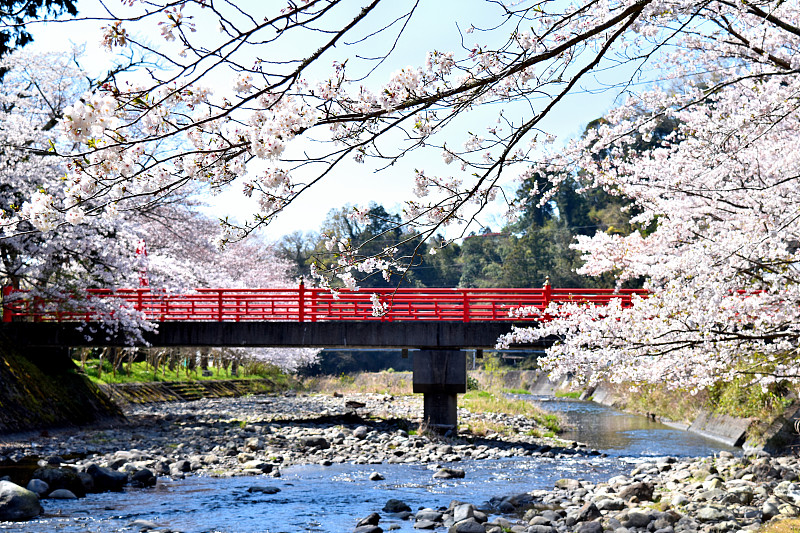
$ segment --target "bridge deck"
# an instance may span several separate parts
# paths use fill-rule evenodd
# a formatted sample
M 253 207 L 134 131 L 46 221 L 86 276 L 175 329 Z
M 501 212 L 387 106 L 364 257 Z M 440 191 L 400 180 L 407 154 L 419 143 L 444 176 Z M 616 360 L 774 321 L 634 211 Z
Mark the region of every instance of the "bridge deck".
M 305 323 L 295 322 L 166 322 L 159 325 L 157 333 L 147 333 L 144 339 L 152 346 L 167 347 L 190 346 L 245 347 L 299 347 L 354 348 L 466 349 L 479 348 L 488 349 L 494 347 L 499 336 L 511 330 L 513 322 L 466 322 L 446 321 L 408 322 L 346 321 Z M 89 324 L 79 332 L 74 323 L 42 322 L 13 322 L 0 324 L 0 334 L 19 345 L 41 347 L 128 346 L 132 343 L 120 335 L 105 335 L 100 324 Z M 545 340 L 536 346 L 549 345 L 551 341 Z M 90 337 L 86 336 L 88 331 L 96 332 Z

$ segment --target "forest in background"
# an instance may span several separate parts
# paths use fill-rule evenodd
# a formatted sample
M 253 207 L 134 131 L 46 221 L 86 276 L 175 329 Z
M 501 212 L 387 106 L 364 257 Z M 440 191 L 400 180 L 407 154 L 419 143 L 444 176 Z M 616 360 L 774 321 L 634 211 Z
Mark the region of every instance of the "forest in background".
M 522 183 L 516 193 L 516 202 L 524 206 L 516 221 L 499 228 L 485 227 L 445 246 L 444 238 L 440 236 L 426 242 L 402 224 L 402 214 L 389 212 L 383 205 L 372 203 L 363 222 L 353 218 L 354 206 L 346 206 L 331 210 L 318 232 L 295 232 L 285 236 L 278 242 L 276 253 L 292 265 L 291 276 L 310 278 L 310 266 L 316 262 L 319 267 L 331 266 L 339 257 L 325 243 L 346 240 L 364 256 L 377 255 L 387 246 L 396 246 L 399 250 L 398 256 L 409 258 L 410 266 L 406 273 L 394 273 L 388 281 L 376 273 L 357 280 L 363 288 L 396 287 L 522 288 L 543 286 L 548 278 L 552 287 L 609 288 L 616 286 L 614 276 L 609 272 L 598 278 L 581 275 L 575 272 L 581 265 L 580 252 L 569 247 L 578 235 L 591 236 L 598 232 L 627 235 L 636 229 L 645 232 L 650 228 L 636 228 L 629 223 L 633 213 L 627 210 L 630 200 L 611 191 L 581 188 L 580 176 L 567 176 L 551 201 L 542 206 L 530 201 L 531 192 L 547 190 L 550 182 L 544 176 L 535 175 Z M 663 120 L 646 141 L 639 137 L 627 147 L 628 154 L 643 152 L 674 131 L 676 124 Z M 587 124 L 587 132 L 603 123 L 603 118 Z M 624 284 L 624 288 L 639 288 L 642 282 L 638 280 Z

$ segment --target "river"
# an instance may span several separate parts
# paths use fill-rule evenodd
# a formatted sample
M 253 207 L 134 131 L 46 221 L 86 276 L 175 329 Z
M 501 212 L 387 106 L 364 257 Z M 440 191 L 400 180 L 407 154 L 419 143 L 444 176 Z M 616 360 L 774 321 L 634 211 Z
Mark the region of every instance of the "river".
M 45 515 L 35 520 L 18 524 L 0 523 L 0 531 L 21 532 L 31 531 L 76 533 L 120 531 L 140 531 L 137 520 L 156 523 L 162 531 L 247 533 L 310 532 L 351 532 L 359 518 L 380 510 L 389 498 L 400 499 L 413 508 L 446 506 L 454 499 L 477 504 L 492 498 L 552 487 L 555 480 L 566 477 L 597 481 L 631 471 L 632 464 L 649 457 L 671 456 L 682 457 L 709 455 L 720 450 L 736 451 L 723 444 L 653 422 L 645 417 L 627 414 L 592 402 L 544 397 L 522 396 L 550 411 L 562 413 L 572 428 L 561 437 L 586 443 L 606 456 L 557 458 L 529 457 L 498 460 L 467 461 L 455 465 L 467 472 L 463 480 L 438 480 L 432 478 L 433 471 L 424 465 L 383 464 L 379 465 L 335 464 L 331 466 L 308 465 L 283 468 L 281 478 L 253 477 L 221 478 L 194 476 L 181 480 L 161 478 L 154 489 L 130 489 L 122 493 L 91 494 L 79 500 L 44 500 Z M 385 531 L 393 522 L 402 533 L 414 531 L 412 522 L 384 518 L 380 523 Z M 275 495 L 248 491 L 252 486 L 268 486 L 280 489 Z M 371 472 L 381 472 L 385 480 L 369 481 Z

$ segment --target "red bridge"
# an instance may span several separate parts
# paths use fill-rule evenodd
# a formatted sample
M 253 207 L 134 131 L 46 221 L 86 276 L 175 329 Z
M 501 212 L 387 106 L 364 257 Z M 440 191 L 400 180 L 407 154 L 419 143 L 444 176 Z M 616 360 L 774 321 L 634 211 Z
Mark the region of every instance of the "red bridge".
M 145 332 L 141 341 L 152 346 L 181 346 L 377 348 L 417 349 L 413 357 L 413 392 L 424 393 L 424 418 L 434 426 L 453 427 L 457 422 L 457 393 L 466 392 L 466 349 L 492 348 L 500 336 L 510 331 L 514 323 L 530 325 L 547 317 L 535 316 L 524 319 L 512 317 L 510 311 L 525 305 L 545 309 L 552 302 L 569 302 L 604 305 L 619 297 L 623 306 L 630 306 L 634 294 L 645 295 L 643 290 L 565 289 L 546 287 L 539 289 L 366 289 L 359 291 L 340 290 L 336 295 L 323 289 L 305 288 L 302 284 L 296 289 L 199 289 L 187 294 L 173 294 L 148 288 L 88 291 L 93 297 L 121 299 L 159 325 L 156 331 Z M 0 335 L 48 365 L 58 358 L 69 360 L 69 346 L 129 346 L 137 342 L 111 329 L 93 312 L 70 310 L 69 301 L 50 301 L 27 298 L 25 293 L 3 289 L 3 321 L 0 325 Z M 373 295 L 377 295 L 386 312 L 377 317 L 373 315 Z M 556 339 L 542 339 L 537 346 L 550 345 Z
M 240 322 L 245 321 L 316 322 L 339 321 L 455 321 L 462 322 L 485 321 L 539 321 L 541 317 L 513 318 L 509 311 L 524 306 L 533 306 L 543 311 L 551 302 L 572 302 L 606 306 L 612 299 L 621 299 L 623 306 L 630 307 L 633 294 L 645 295 L 646 291 L 638 289 L 583 289 L 567 288 L 501 289 L 418 288 L 342 290 L 335 293 L 321 288 L 307 288 L 301 283 L 298 288 L 244 289 L 197 289 L 185 294 L 175 294 L 146 288 L 109 290 L 105 289 L 89 289 L 87 294 L 100 298 L 115 298 L 127 302 L 133 309 L 143 312 L 148 319 L 157 322 Z M 6 288 L 3 293 L 3 321 L 68 322 L 97 320 L 89 311 L 69 311 L 68 302 L 63 302 L 27 299 L 24 292 Z M 386 312 L 378 316 L 373 315 L 372 295 L 377 295 L 380 303 L 386 305 Z

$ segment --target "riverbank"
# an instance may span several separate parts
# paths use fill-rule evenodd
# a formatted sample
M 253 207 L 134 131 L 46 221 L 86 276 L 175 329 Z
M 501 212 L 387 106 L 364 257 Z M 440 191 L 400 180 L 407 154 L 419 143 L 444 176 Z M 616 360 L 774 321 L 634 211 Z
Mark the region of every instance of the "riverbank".
M 494 498 L 484 503 L 453 502 L 446 508 L 427 508 L 414 512 L 393 512 L 389 506 L 382 509 L 389 527 L 399 519 L 413 520 L 415 529 L 448 528 L 449 533 L 555 533 L 569 531 L 581 533 L 600 533 L 607 530 L 616 533 L 648 532 L 661 533 L 702 532 L 714 533 L 758 531 L 767 521 L 799 516 L 800 487 L 797 483 L 800 463 L 796 457 L 771 458 L 767 457 L 744 458 L 722 451 L 716 458 L 682 459 L 666 457 L 636 465 L 628 475 L 620 475 L 599 483 L 576 478 L 564 478 L 557 481 L 553 489 L 534 490 L 527 493 Z M 359 533 L 377 533 L 382 522 L 371 514 L 373 523 L 354 530 Z
M 770 393 L 763 393 L 759 387 L 754 395 L 751 387 L 729 385 L 727 392 L 747 392 L 740 397 L 709 398 L 709 392 L 693 395 L 686 392 L 655 385 L 633 387 L 629 384 L 602 383 L 591 387 L 585 387 L 567 378 L 552 382 L 546 374 L 535 370 L 504 370 L 491 372 L 470 372 L 471 376 L 485 389 L 521 391 L 536 395 L 560 396 L 572 395 L 625 411 L 643 415 L 667 425 L 720 441 L 728 445 L 742 447 L 749 453 L 765 452 L 776 454 L 790 452 L 800 445 L 800 434 L 796 429 L 800 419 L 800 403 L 794 391 L 787 390 L 780 397 Z M 759 404 L 747 406 L 746 403 Z
M 25 485 L 35 469 L 45 466 L 50 481 L 57 479 L 53 471 L 76 471 L 84 481 L 119 474 L 124 481 L 211 478 L 252 479 L 245 492 L 265 498 L 291 488 L 280 484 L 281 473 L 303 465 L 336 469 L 336 465 L 357 464 L 373 470 L 370 479 L 378 483 L 389 466 L 428 465 L 430 473 L 456 480 L 482 461 L 527 460 L 573 473 L 550 489 L 537 489 L 518 496 L 504 493 L 504 482 L 497 480 L 491 491 L 498 496 L 486 502 L 454 503 L 449 506 L 431 505 L 429 510 L 405 510 L 399 503 L 375 508 L 379 523 L 355 526 L 361 516 L 353 516 L 347 531 L 374 532 L 380 530 L 447 528 L 452 531 L 552 533 L 574 531 L 585 533 L 614 532 L 750 531 L 774 516 L 793 516 L 800 504 L 800 485 L 793 484 L 800 469 L 795 458 L 739 458 L 725 452 L 708 459 L 663 458 L 631 466 L 629 474 L 598 481 L 592 466 L 606 460 L 589 447 L 531 436 L 537 424 L 522 416 L 459 412 L 462 423 L 499 422 L 513 428 L 512 434 L 483 437 L 460 434 L 444 438 L 418 428 L 421 398 L 371 394 L 350 394 L 342 396 L 257 396 L 126 406 L 130 424 L 91 430 L 66 430 L 17 438 L 5 436 L 0 444 L 0 463 L 18 465 L 13 481 Z M 131 530 L 168 530 L 155 523 L 136 523 Z M 122 498 L 125 493 L 112 493 L 103 505 L 115 509 L 114 498 Z M 55 485 L 42 492 L 45 513 L 50 505 L 46 496 Z M 153 504 L 160 498 L 156 489 Z M 238 531 L 234 525 L 225 531 Z

